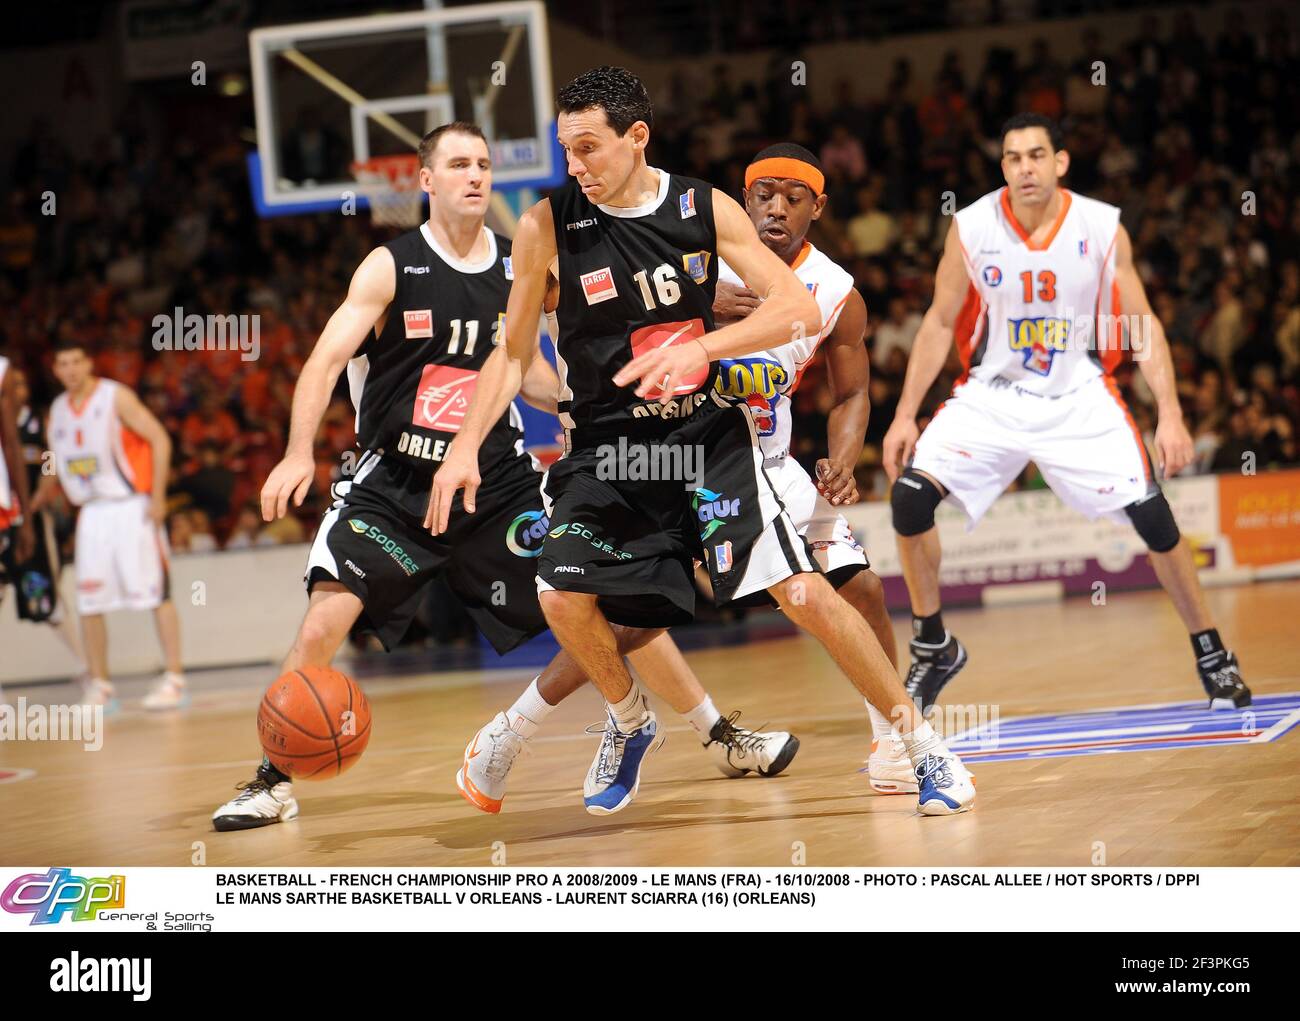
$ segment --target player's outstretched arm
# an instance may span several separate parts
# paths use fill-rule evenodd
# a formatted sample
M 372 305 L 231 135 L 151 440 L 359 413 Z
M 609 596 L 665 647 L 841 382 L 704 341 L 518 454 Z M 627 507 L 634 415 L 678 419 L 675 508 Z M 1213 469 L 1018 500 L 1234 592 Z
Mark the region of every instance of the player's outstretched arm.
M 893 421 L 883 443 L 882 458 L 888 478 L 893 482 L 910 459 L 919 434 L 915 419 L 922 400 L 944 365 L 953 341 L 953 332 L 970 284 L 955 219 L 950 226 L 936 274 L 935 293 L 916 336 L 909 359 L 902 392 Z
M 636 394 L 644 398 L 653 387 L 663 387 L 661 402 L 670 402 L 678 381 L 712 361 L 753 353 L 821 332 L 821 318 L 815 301 L 790 268 L 761 242 L 749 216 L 732 198 L 715 189 L 713 203 L 718 253 L 763 302 L 753 313 L 704 337 L 699 343 L 654 350 L 630 361 L 613 379 L 621 387 L 639 380 Z
M 151 517 L 156 524 L 163 524 L 166 516 L 166 495 L 172 448 L 172 444 L 164 426 L 148 409 L 130 388 L 124 385 L 116 387 L 115 410 L 123 425 L 146 440 L 150 444 L 152 465 L 151 494 Z
M 870 412 L 870 361 L 864 340 L 867 318 L 866 304 L 856 289 L 850 289 L 835 326 L 825 343 L 828 376 L 832 397 L 832 405 L 828 417 L 828 457 L 819 460 L 816 466 L 817 488 L 834 505 L 855 503 L 858 497 L 854 469 L 861 453 Z
M 1161 323 L 1151 308 L 1133 259 L 1131 239 L 1122 224 L 1118 229 L 1115 246 L 1115 271 L 1121 306 L 1126 316 L 1136 316 L 1140 319 L 1129 318 L 1131 339 L 1137 331 L 1131 328 L 1136 321 L 1150 326 L 1145 332 L 1149 345 L 1144 349 L 1135 351 L 1134 356 L 1146 381 L 1157 401 L 1158 421 L 1155 437 L 1156 452 L 1166 479 L 1176 474 L 1193 459 L 1194 444 L 1184 423 L 1176 388 L 1176 382 L 1169 345 Z
M 424 526 L 436 535 L 446 531 L 455 494 L 464 489 L 464 510 L 474 513 L 476 491 L 481 480 L 478 469 L 478 451 L 486 435 L 524 385 L 538 347 L 538 328 L 547 289 L 548 266 L 556 256 L 552 215 L 549 200 L 542 200 L 524 213 L 519 222 L 511 253 L 514 278 L 507 303 L 504 344 L 496 349 L 485 364 L 465 418 L 439 470 L 435 474 Z
M 262 518 L 269 522 L 286 515 L 291 497 L 296 507 L 302 505 L 315 473 L 313 450 L 315 437 L 339 376 L 391 303 L 395 294 L 396 272 L 393 257 L 386 247 L 381 246 L 371 251 L 354 273 L 346 298 L 332 315 L 303 367 L 294 389 L 288 442 L 284 456 L 272 471 L 261 491 Z

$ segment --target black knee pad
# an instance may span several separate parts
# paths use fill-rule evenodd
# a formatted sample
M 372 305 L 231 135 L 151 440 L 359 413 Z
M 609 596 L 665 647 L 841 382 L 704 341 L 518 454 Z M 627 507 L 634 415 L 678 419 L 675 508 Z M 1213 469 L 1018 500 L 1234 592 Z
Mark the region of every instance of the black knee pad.
M 1171 509 L 1163 493 L 1157 490 L 1155 494 L 1129 505 L 1125 509 L 1137 532 L 1152 552 L 1164 553 L 1172 549 L 1179 543 L 1181 535 Z
M 927 531 L 935 525 L 934 512 L 944 495 L 930 478 L 908 468 L 897 479 L 892 489 L 890 499 L 894 529 L 899 535 L 911 537 Z

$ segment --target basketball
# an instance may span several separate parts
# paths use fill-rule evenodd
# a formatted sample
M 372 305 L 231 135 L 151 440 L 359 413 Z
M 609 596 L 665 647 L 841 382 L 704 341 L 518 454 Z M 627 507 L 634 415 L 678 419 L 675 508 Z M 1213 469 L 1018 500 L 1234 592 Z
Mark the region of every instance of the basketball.
M 277 770 L 297 780 L 320 780 L 336 777 L 354 765 L 365 750 L 370 737 L 371 715 L 366 697 L 350 677 L 328 667 L 308 666 L 283 674 L 269 686 L 260 704 L 257 721 L 258 732 L 263 751 Z

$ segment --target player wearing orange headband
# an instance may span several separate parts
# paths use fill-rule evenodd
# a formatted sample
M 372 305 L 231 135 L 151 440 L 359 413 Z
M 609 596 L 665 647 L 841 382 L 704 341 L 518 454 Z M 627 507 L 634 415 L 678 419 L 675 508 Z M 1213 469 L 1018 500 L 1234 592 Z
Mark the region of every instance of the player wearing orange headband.
M 721 361 L 717 387 L 723 393 L 746 401 L 752 410 L 764 458 L 764 469 L 829 581 L 871 627 L 892 664 L 897 665 L 895 640 L 884 602 L 882 586 L 838 506 L 854 503 L 858 497 L 853 470 L 863 445 L 869 414 L 869 360 L 864 341 L 867 311 L 850 275 L 806 239 L 811 222 L 819 218 L 826 205 L 823 173 L 814 155 L 797 144 L 777 144 L 761 151 L 745 172 L 744 206 L 764 244 L 788 264 L 818 302 L 823 326 L 815 333 L 769 350 Z M 790 401 L 802 375 L 819 351 L 823 351 L 832 398 L 827 437 L 828 456 L 816 462 L 817 483 L 790 453 Z M 867 702 L 874 737 L 867 768 L 872 788 L 882 794 L 915 793 L 918 785 L 905 747 L 885 715 Z M 759 306 L 759 299 L 721 259 L 713 314 L 720 325 L 746 317 Z

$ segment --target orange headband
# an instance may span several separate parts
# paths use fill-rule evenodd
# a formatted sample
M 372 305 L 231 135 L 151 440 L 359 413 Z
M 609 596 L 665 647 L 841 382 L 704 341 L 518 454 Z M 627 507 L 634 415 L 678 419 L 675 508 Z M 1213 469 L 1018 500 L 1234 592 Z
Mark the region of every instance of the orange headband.
M 807 185 L 815 195 L 822 195 L 824 183 L 823 173 L 811 165 L 799 159 L 788 157 L 768 157 L 752 163 L 747 167 L 745 175 L 745 188 L 750 188 L 756 180 L 763 178 L 780 178 L 797 180 Z

